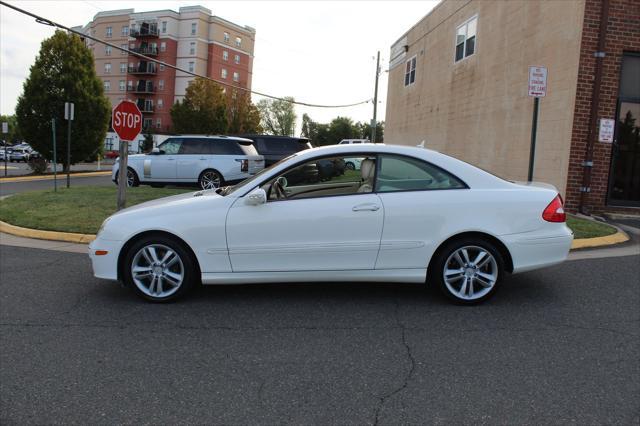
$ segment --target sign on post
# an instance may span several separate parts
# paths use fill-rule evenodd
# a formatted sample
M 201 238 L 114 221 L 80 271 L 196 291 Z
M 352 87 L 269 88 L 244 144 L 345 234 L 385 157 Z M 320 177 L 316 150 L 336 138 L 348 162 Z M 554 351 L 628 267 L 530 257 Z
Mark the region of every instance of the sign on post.
M 547 88 L 547 67 L 531 66 L 530 65 L 529 69 L 528 96 L 535 97 L 545 97 Z
M 128 143 L 136 139 L 142 129 L 142 114 L 137 106 L 134 102 L 123 100 L 112 110 L 112 127 L 120 139 L 119 154 L 118 187 L 117 209 L 120 210 L 125 207 L 125 201 L 127 181 L 127 165 Z
M 613 143 L 614 137 L 615 123 L 615 119 L 611 119 L 602 118 L 600 121 L 599 132 L 599 136 L 598 141 L 604 143 Z
M 3 134 L 7 134 L 9 132 L 8 127 L 8 122 L 2 122 L 2 132 Z

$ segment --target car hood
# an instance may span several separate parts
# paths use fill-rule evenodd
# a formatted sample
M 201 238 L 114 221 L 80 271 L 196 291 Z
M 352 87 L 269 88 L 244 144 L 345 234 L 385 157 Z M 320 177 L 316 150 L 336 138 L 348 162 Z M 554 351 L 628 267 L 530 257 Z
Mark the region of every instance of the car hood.
M 126 215 L 138 212 L 142 210 L 146 210 L 145 214 L 150 213 L 151 215 L 153 210 L 171 208 L 178 206 L 184 206 L 185 204 L 196 203 L 205 198 L 209 200 L 222 197 L 213 190 L 206 190 L 204 191 L 188 192 L 186 193 L 157 199 L 145 202 L 122 210 L 114 215 L 115 216 Z

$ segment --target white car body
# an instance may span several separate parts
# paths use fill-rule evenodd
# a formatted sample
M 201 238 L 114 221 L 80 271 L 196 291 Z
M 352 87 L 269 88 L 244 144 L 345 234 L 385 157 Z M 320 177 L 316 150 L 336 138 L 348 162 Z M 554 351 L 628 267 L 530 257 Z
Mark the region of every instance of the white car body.
M 160 148 L 169 141 L 179 139 L 185 141 L 200 140 L 204 139 L 213 142 L 219 142 L 227 144 L 235 144 L 237 140 L 245 142 L 250 149 L 248 154 L 241 152 L 228 155 L 197 152 L 189 153 L 180 152 L 163 154 L 157 153 L 128 155 L 127 167 L 135 171 L 140 184 L 160 183 L 165 184 L 188 184 L 197 183 L 202 172 L 206 170 L 213 170 L 219 173 L 225 182 L 237 182 L 245 179 L 255 174 L 264 168 L 264 157 L 257 154 L 252 141 L 247 139 L 222 136 L 185 135 L 168 137 L 159 147 Z M 116 181 L 119 168 L 119 158 L 112 167 L 112 181 Z M 243 172 L 242 167 L 242 160 L 248 161 L 248 167 Z
M 209 191 L 180 195 L 156 200 L 126 209 L 110 217 L 89 247 L 95 277 L 113 280 L 121 279 L 118 266 L 122 248 L 143 233 L 160 231 L 178 237 L 191 249 L 199 266 L 202 284 L 262 283 L 277 282 L 379 281 L 424 283 L 429 263 L 436 250 L 453 237 L 472 232 L 499 241 L 508 252 L 505 261 L 507 270 L 516 273 L 556 264 L 565 260 L 572 242 L 572 233 L 564 223 L 550 223 L 541 218 L 542 210 L 559 194 L 552 186 L 518 184 L 503 180 L 457 159 L 430 150 L 396 145 L 370 144 L 322 147 L 303 151 L 279 163 L 253 179 L 239 184 L 235 191 L 225 196 Z M 351 157 L 364 153 L 371 155 L 391 154 L 422 160 L 454 174 L 467 185 L 466 189 L 359 193 L 350 195 L 271 201 L 253 206 L 250 197 L 260 186 L 294 164 L 333 154 Z M 105 251 L 106 255 L 96 256 L 96 250 Z

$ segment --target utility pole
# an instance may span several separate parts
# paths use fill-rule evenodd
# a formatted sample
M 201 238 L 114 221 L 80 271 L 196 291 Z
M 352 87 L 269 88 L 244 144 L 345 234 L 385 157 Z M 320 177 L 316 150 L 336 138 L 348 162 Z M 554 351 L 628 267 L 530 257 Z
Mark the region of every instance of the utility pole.
M 68 122 L 67 143 L 67 176 L 66 185 L 68 189 L 70 186 L 70 155 L 71 133 L 71 123 L 74 119 L 74 103 L 70 102 L 65 102 L 65 118 Z
M 376 144 L 377 113 L 377 107 L 378 87 L 378 83 L 380 71 L 379 63 L 380 61 L 380 51 L 378 51 L 377 54 L 376 68 L 375 81 L 374 98 L 373 103 L 373 118 L 371 124 L 371 142 Z
M 54 181 L 54 192 L 57 192 L 57 154 L 56 137 L 55 118 L 53 118 L 51 122 L 52 123 L 52 127 L 53 149 L 53 161 Z

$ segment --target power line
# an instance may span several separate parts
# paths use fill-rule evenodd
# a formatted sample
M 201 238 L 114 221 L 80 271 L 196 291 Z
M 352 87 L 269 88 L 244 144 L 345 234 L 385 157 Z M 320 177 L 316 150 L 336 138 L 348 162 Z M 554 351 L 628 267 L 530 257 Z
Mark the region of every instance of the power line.
M 260 92 L 243 87 L 235 85 L 192 72 L 167 63 L 116 45 L 65 26 L 0 0 L 0 5 L 3 5 L 35 19 L 38 23 L 62 29 L 75 34 L 83 38 L 87 38 L 94 41 L 127 53 L 136 57 L 165 66 L 195 77 L 200 77 L 224 86 L 258 95 L 268 98 L 287 102 L 298 105 L 317 108 L 342 108 L 351 107 L 371 102 L 371 98 L 366 100 L 349 104 L 335 105 L 323 105 L 297 101 Z

